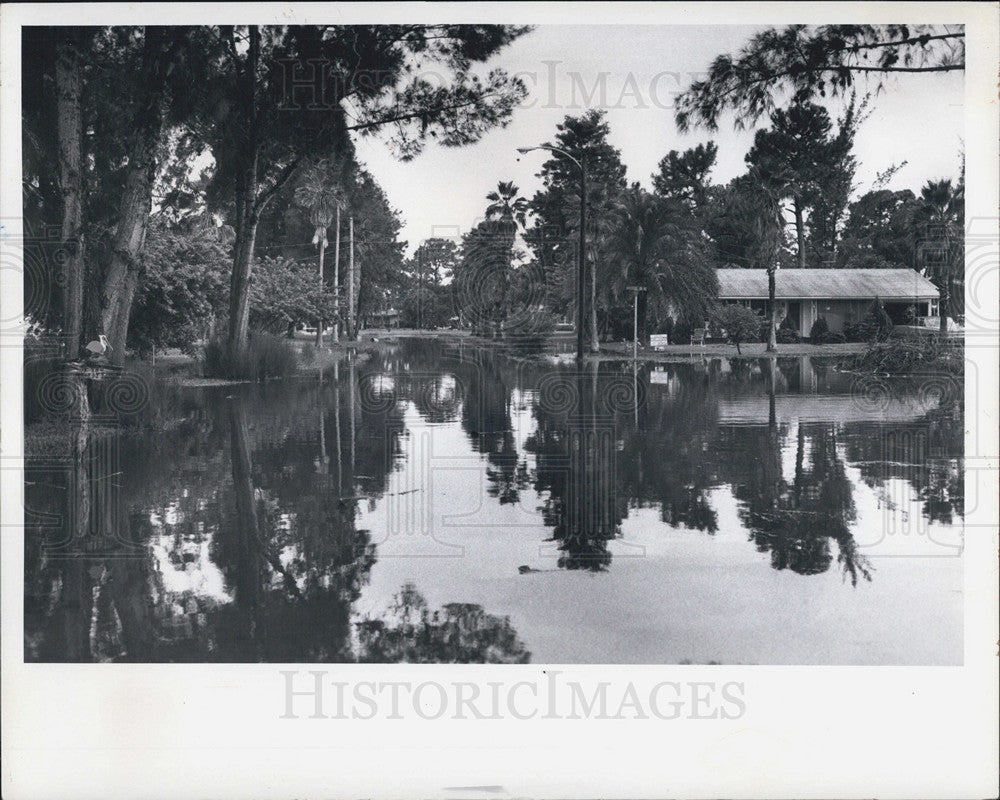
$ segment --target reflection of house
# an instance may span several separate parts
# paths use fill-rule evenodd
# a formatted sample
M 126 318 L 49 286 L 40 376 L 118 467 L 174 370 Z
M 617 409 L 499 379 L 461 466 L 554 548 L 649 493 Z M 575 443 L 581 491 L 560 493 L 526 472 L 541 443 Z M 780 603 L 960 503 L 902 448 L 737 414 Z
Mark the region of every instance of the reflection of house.
M 794 420 L 801 422 L 869 422 L 890 423 L 911 422 L 919 419 L 938 406 L 936 401 L 913 396 L 890 396 L 888 392 L 866 394 L 859 392 L 847 395 L 805 395 L 801 394 L 779 395 L 775 397 L 774 419 L 779 425 Z M 769 399 L 765 394 L 755 397 L 720 399 L 718 419 L 722 425 L 768 425 L 770 412 Z
M 937 317 L 939 291 L 928 279 L 909 269 L 778 269 L 775 274 L 775 295 L 779 320 L 789 315 L 802 335 L 808 336 L 812 325 L 819 316 L 825 317 L 831 331 L 841 332 L 846 324 L 860 321 L 875 298 L 880 298 L 894 323 L 908 322 L 908 308 L 915 307 L 917 318 Z M 724 302 L 739 302 L 765 314 L 769 294 L 767 271 L 762 269 L 737 269 L 718 269 L 719 299 Z

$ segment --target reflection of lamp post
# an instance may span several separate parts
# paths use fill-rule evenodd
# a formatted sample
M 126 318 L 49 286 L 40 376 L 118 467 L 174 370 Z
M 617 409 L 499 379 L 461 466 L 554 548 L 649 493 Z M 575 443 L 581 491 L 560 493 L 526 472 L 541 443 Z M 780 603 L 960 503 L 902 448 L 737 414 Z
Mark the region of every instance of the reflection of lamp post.
M 581 196 L 580 211 L 580 234 L 577 284 L 578 288 L 577 307 L 577 348 L 576 357 L 578 362 L 583 360 L 583 328 L 584 324 L 585 258 L 586 188 L 586 173 L 583 163 L 566 151 L 549 145 L 540 145 L 535 147 L 517 148 L 517 152 L 525 154 L 535 150 L 547 150 L 564 156 L 577 166 L 580 174 L 580 192 Z
M 630 285 L 626 287 L 628 291 L 633 292 L 634 307 L 633 324 L 634 339 L 633 354 L 633 360 L 637 360 L 638 338 L 638 297 L 640 292 L 646 291 L 646 287 Z

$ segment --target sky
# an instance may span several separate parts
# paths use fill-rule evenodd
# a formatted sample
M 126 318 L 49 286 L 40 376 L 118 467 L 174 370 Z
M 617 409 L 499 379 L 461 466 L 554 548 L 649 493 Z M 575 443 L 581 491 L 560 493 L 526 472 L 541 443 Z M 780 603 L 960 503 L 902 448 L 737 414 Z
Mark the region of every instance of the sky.
M 611 143 L 621 151 L 629 182 L 638 181 L 648 188 L 659 161 L 671 149 L 683 150 L 713 139 L 718 144 L 719 154 L 712 181 L 722 184 L 744 171 L 744 156 L 752 144 L 753 130 L 734 132 L 731 116 L 723 117 L 715 134 L 701 129 L 680 135 L 673 120 L 672 99 L 703 73 L 718 54 L 736 52 L 759 27 L 747 26 L 539 26 L 496 56 L 487 66 L 499 66 L 522 77 L 529 91 L 507 127 L 493 130 L 474 145 L 454 149 L 431 145 L 410 163 L 396 160 L 386 144 L 377 137 L 356 138 L 357 155 L 378 180 L 404 221 L 402 237 L 408 241 L 408 253 L 429 236 L 459 237 L 480 220 L 486 205 L 485 196 L 499 181 L 512 180 L 529 199 L 542 186 L 536 175 L 548 154 L 539 151 L 519 158 L 515 148 L 554 140 L 556 125 L 568 115 L 580 115 L 590 108 L 607 109 Z M 958 176 L 963 135 L 964 73 L 953 73 L 905 75 L 892 78 L 871 106 L 873 112 L 857 133 L 854 152 L 859 161 L 856 195 L 867 191 L 878 172 L 906 160 L 888 188 L 917 190 L 929 179 Z M 825 102 L 835 120 L 844 105 L 840 98 Z

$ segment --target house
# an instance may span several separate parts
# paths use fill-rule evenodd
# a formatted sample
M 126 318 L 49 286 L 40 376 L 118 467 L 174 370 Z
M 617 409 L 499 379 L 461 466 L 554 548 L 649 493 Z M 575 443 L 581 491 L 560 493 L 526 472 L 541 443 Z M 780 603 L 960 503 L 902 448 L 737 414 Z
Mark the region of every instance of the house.
M 910 269 L 780 269 L 775 272 L 775 298 L 779 322 L 788 316 L 802 336 L 808 336 L 817 317 L 824 316 L 831 331 L 842 332 L 846 324 L 855 323 L 863 318 L 877 297 L 881 300 L 889 317 L 897 324 L 919 324 L 937 327 L 939 291 L 931 281 Z M 765 315 L 769 296 L 767 270 L 727 268 L 717 270 L 720 302 L 740 302 Z M 915 311 L 916 319 L 911 319 L 911 309 Z
M 395 309 L 391 308 L 370 312 L 367 316 L 366 323 L 366 327 L 381 329 L 393 329 L 399 326 L 399 322 L 400 312 Z

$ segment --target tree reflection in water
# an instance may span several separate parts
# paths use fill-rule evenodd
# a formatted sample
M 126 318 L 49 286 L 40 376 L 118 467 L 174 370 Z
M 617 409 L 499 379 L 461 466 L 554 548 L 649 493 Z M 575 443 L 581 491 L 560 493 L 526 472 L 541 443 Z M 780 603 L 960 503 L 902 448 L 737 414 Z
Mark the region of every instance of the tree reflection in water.
M 860 492 L 869 487 L 880 497 L 901 484 L 927 519 L 945 525 L 962 516 L 962 416 L 955 403 L 885 419 L 858 404 L 836 371 L 812 369 L 800 359 L 647 365 L 595 361 L 580 369 L 491 349 L 402 341 L 336 364 L 326 375 L 269 384 L 152 393 L 148 418 L 133 425 L 78 425 L 51 447 L 58 457 L 26 464 L 25 659 L 31 661 L 168 661 L 527 660 L 529 655 L 510 624 L 477 606 L 455 603 L 431 611 L 412 587 L 404 587 L 391 610 L 354 628 L 355 601 L 365 592 L 378 552 L 361 523 L 361 502 L 376 508 L 404 451 L 400 443 L 415 412 L 425 424 L 464 431 L 457 439 L 476 453 L 492 504 L 523 503 L 535 493 L 562 571 L 612 571 L 612 544 L 635 507 L 656 508 L 660 518 L 652 536 L 680 529 L 712 535 L 721 527 L 714 494 L 723 486 L 731 490 L 745 534 L 774 568 L 806 576 L 829 572 L 835 562 L 852 585 L 873 579 L 855 540 Z M 54 543 L 74 539 L 91 543 L 69 557 L 52 549 Z
M 487 351 L 478 354 L 475 358 L 461 361 L 462 375 L 469 387 L 468 394 L 462 406 L 462 426 L 469 438 L 474 450 L 485 454 L 488 492 L 502 504 L 511 504 L 519 502 L 520 494 L 530 483 L 526 461 L 517 453 L 511 412 L 513 390 L 516 377 L 516 366 L 501 355 Z
M 733 471 L 726 476 L 733 486 L 734 497 L 743 502 L 740 513 L 758 550 L 771 553 L 771 565 L 778 570 L 789 569 L 801 575 L 816 575 L 828 570 L 832 562 L 829 544 L 831 539 L 838 544 L 838 562 L 854 586 L 859 577 L 871 581 L 870 567 L 866 558 L 858 553 L 855 540 L 848 527 L 856 518 L 852 486 L 837 451 L 836 429 L 833 424 L 808 425 L 798 422 L 794 479 L 788 484 L 782 473 L 781 435 L 775 413 L 775 376 L 773 359 L 766 359 L 764 364 L 768 379 L 768 426 L 738 426 L 729 430 L 728 463 Z M 804 463 L 806 439 L 811 443 L 809 468 Z
M 526 446 L 537 458 L 535 490 L 545 495 L 542 511 L 544 521 L 553 527 L 552 538 L 559 548 L 558 566 L 570 570 L 604 571 L 611 565 L 608 541 L 620 536 L 620 523 L 624 513 L 616 501 L 614 462 L 617 448 L 614 414 L 602 400 L 598 366 L 596 361 L 588 371 L 550 372 L 540 384 L 534 408 L 538 427 Z
M 357 660 L 364 662 L 389 663 L 528 663 L 531 656 L 506 617 L 501 618 L 485 613 L 481 606 L 473 604 L 451 603 L 434 612 L 429 608 L 424 598 L 412 584 L 405 584 L 382 617 L 365 619 L 357 624 Z

